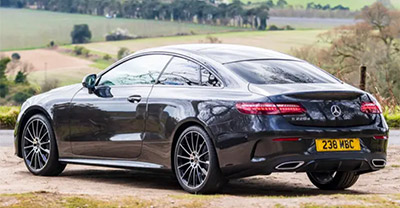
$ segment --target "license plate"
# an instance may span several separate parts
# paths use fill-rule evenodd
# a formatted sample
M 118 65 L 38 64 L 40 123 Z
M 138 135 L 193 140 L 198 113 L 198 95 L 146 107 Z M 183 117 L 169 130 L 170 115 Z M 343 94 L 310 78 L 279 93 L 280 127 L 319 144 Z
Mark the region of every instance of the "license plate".
M 316 148 L 318 152 L 335 151 L 357 151 L 361 150 L 361 148 L 359 138 L 341 138 L 339 139 L 317 139 L 315 140 L 316 144 Z

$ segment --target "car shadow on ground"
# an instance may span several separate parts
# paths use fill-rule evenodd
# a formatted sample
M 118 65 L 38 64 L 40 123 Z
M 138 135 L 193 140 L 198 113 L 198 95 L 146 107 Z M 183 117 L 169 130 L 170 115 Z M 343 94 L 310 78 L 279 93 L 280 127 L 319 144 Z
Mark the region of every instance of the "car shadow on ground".
M 62 173 L 59 177 L 66 177 L 74 179 L 93 181 L 97 183 L 106 183 L 135 188 L 146 188 L 166 190 L 176 191 L 180 193 L 185 193 L 180 186 L 172 174 L 133 170 L 105 169 L 83 169 L 81 170 L 68 170 Z M 223 189 L 219 192 L 220 194 L 238 196 L 284 196 L 288 197 L 307 196 L 341 194 L 368 194 L 365 192 L 350 190 L 332 191 L 320 190 L 312 186 L 308 186 L 304 184 L 295 182 L 289 183 L 275 179 L 269 180 L 256 180 L 253 178 L 244 178 L 242 179 L 235 179 L 226 184 Z

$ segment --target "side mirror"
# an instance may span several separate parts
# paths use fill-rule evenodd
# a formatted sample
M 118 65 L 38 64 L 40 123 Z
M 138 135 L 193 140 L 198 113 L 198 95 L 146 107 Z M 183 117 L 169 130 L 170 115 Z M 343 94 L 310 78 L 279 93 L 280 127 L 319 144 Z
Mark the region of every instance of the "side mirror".
M 86 76 L 85 76 L 83 80 L 82 79 L 82 83 L 83 87 L 87 88 L 90 91 L 88 92 L 92 92 L 95 87 L 97 75 L 95 74 L 91 74 Z

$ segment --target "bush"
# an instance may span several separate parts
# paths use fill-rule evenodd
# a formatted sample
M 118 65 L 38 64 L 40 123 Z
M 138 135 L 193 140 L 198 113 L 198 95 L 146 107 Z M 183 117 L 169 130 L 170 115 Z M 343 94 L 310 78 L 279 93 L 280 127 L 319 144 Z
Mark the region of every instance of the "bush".
M 282 29 L 275 25 L 271 25 L 269 28 L 269 30 L 273 31 L 282 30 Z
M 89 26 L 86 24 L 81 24 L 79 25 L 74 25 L 73 31 L 71 33 L 72 42 L 73 44 L 80 43 L 85 43 L 90 42 L 90 40 L 92 36 L 90 29 L 89 31 Z
M 27 79 L 27 74 L 26 74 L 21 71 L 19 71 L 16 76 L 14 82 L 18 84 L 23 84 L 28 82 Z
M 12 59 L 15 60 L 20 60 L 21 56 L 20 57 L 19 53 L 13 53 L 11 56 Z
M 75 54 L 76 55 L 82 55 L 88 57 L 90 53 L 91 52 L 87 49 L 81 46 L 75 46 L 73 51 Z
M 121 59 L 130 54 L 130 52 L 128 48 L 122 47 L 124 48 L 120 48 L 118 52 L 118 59 Z
M 12 98 L 15 103 L 20 104 L 21 104 L 27 100 L 27 99 L 36 94 L 36 90 L 34 88 L 30 87 L 26 87 L 19 91 L 14 94 Z
M 296 29 L 290 26 L 291 25 L 286 25 L 284 29 L 287 30 L 294 30 Z
M 105 54 L 103 57 L 103 59 L 108 61 L 109 60 L 112 58 L 109 54 Z
M 20 111 L 20 108 L 15 106 L 0 106 L 0 128 L 8 128 L 12 129 L 15 126 L 18 115 Z
M 105 41 L 112 41 L 125 40 L 137 38 L 137 36 L 130 34 L 128 30 L 127 29 L 117 28 L 117 29 L 106 35 L 105 39 L 107 40 Z

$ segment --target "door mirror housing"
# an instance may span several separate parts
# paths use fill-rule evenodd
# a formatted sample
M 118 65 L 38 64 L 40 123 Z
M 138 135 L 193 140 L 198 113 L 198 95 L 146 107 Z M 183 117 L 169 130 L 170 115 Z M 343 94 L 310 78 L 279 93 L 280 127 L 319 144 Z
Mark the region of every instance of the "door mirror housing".
M 85 76 L 83 80 L 82 79 L 82 83 L 83 87 L 87 88 L 90 91 L 88 92 L 92 92 L 95 87 L 97 75 L 95 74 L 90 74 L 86 76 Z

